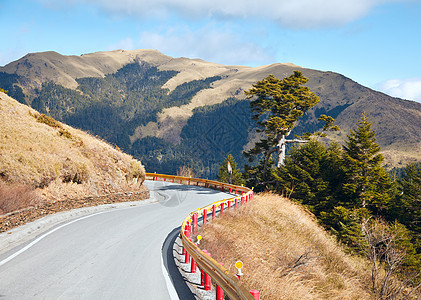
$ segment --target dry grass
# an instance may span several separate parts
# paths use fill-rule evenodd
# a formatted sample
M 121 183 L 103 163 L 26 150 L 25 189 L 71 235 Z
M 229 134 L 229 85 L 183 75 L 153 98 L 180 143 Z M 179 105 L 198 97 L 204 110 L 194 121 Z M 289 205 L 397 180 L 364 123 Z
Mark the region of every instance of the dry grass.
M 17 102 L 3 93 L 0 93 L 0 179 L 9 184 L 17 183 L 30 186 L 35 189 L 43 201 L 71 199 L 109 194 L 116 192 L 139 191 L 145 177 L 145 171 L 140 162 L 110 145 L 81 131 L 70 127 L 39 114 L 34 110 Z
M 270 193 L 256 196 L 254 200 L 242 210 L 228 214 L 207 226 L 202 233 L 203 239 L 201 243 L 201 247 L 211 252 L 212 256 L 224 264 L 232 273 L 236 273 L 234 266 L 235 261 L 242 260 L 244 264 L 242 280 L 251 288 L 259 290 L 262 295 L 261 299 L 370 299 L 369 284 L 370 273 L 367 263 L 360 258 L 347 255 L 331 236 L 330 236 L 318 225 L 313 217 L 301 207 L 282 197 Z
M 3 214 L 21 209 L 38 204 L 41 200 L 38 196 L 34 189 L 27 185 L 19 184 L 11 184 L 9 185 L 1 181 L 0 182 L 0 215 Z

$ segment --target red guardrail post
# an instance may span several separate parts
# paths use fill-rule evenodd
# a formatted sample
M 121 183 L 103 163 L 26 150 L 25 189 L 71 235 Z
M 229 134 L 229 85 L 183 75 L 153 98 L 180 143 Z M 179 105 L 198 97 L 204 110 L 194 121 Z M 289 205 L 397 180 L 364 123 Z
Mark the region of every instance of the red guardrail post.
M 232 188 L 230 186 L 229 191 L 230 195 L 231 194 Z
M 207 209 L 204 209 L 203 212 L 203 226 L 206 225 L 207 219 Z
M 259 291 L 253 289 L 251 290 L 250 291 L 250 292 L 255 299 L 257 300 L 261 299 L 259 297 Z
M 193 257 L 191 257 L 191 268 L 190 273 L 196 273 L 197 271 L 197 264 Z
M 201 269 L 201 284 L 199 285 L 204 286 L 205 284 L 205 273 L 203 269 Z M 207 254 L 207 250 L 205 249 L 201 250 L 206 254 Z
M 227 204 L 228 212 L 230 209 L 231 205 L 231 201 L 229 200 L 228 200 Z
M 192 217 L 193 226 L 192 230 L 194 235 L 196 233 L 198 225 L 198 214 L 196 213 L 194 213 Z
M 220 206 L 220 216 L 224 215 L 223 214 L 224 207 L 224 203 L 221 203 Z
M 245 205 L 244 204 L 244 197 L 241 197 L 241 206 Z
M 216 219 L 215 218 L 216 209 L 216 205 L 214 205 L 216 204 L 212 205 L 212 220 Z
M 205 272 L 204 275 L 204 290 L 211 290 L 211 279 L 210 275 Z M 207 255 L 211 257 L 211 254 L 208 252 L 206 252 Z
M 238 199 L 236 197 L 234 201 L 235 201 L 235 209 L 237 209 L 237 205 Z
M 224 292 L 222 288 L 218 285 L 216 285 L 216 300 L 224 300 Z M 225 266 L 223 265 L 225 264 L 221 263 L 222 266 Z

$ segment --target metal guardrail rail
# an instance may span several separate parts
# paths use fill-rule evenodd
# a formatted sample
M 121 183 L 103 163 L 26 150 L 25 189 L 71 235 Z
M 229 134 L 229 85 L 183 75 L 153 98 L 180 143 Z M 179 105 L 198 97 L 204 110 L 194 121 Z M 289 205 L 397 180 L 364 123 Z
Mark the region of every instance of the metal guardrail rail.
M 192 222 L 192 218 L 195 213 L 199 213 L 199 211 L 202 215 L 204 210 L 210 211 L 213 206 L 220 207 L 222 202 L 225 206 L 230 201 L 231 203 L 241 200 L 241 197 L 247 197 L 251 199 L 253 196 L 253 192 L 250 188 L 209 180 L 179 176 L 150 173 L 146 173 L 146 178 L 151 179 L 155 181 L 159 179 L 163 181 L 168 181 L 181 184 L 202 186 L 208 188 L 220 189 L 232 193 L 237 194 L 238 196 L 214 202 L 193 212 L 186 216 L 182 224 L 180 233 L 183 245 L 186 250 L 196 262 L 200 269 L 204 270 L 214 281 L 217 285 L 223 289 L 225 293 L 230 299 L 255 300 L 249 289 L 234 275 L 230 273 L 225 267 L 220 264 L 214 259 L 206 254 L 184 234 L 187 224 Z

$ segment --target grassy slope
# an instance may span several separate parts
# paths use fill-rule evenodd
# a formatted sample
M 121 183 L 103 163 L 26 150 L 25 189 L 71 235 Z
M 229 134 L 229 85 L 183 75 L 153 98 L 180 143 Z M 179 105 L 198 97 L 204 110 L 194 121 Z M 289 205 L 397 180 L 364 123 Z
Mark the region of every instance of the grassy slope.
M 0 182 L 7 183 L 7 185 L 18 184 L 34 189 L 41 202 L 72 199 L 103 195 L 117 192 L 138 191 L 144 190 L 142 184 L 145 177 L 145 171 L 140 162 L 125 154 L 112 146 L 85 133 L 60 123 L 57 123 L 59 127 L 53 127 L 37 121 L 35 117 L 38 113 L 34 110 L 19 103 L 5 94 L 0 92 Z M 18 203 L 14 208 L 22 208 Z
M 200 247 L 209 251 L 216 260 L 223 262 L 230 272 L 237 274 L 233 264 L 238 260 L 242 260 L 244 264 L 242 272 L 246 274 L 242 278 L 250 288 L 259 290 L 263 299 L 367 299 L 371 297 L 369 293 L 370 275 L 366 262 L 362 259 L 345 254 L 343 250 L 316 222 L 314 218 L 301 207 L 282 197 L 272 194 L 263 194 L 258 196 L 242 210 L 218 219 L 208 225 L 202 232 L 203 239 Z

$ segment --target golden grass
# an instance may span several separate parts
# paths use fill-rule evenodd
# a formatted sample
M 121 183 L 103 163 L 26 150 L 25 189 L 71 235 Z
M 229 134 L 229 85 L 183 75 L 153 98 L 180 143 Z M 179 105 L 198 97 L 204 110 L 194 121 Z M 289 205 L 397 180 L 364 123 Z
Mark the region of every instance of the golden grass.
M 237 260 L 242 260 L 244 265 L 242 278 L 249 288 L 260 290 L 261 299 L 371 299 L 369 283 L 370 272 L 366 261 L 360 258 L 347 255 L 331 236 L 318 225 L 313 216 L 302 208 L 287 199 L 271 193 L 257 195 L 244 209 L 227 214 L 206 226 L 202 233 L 203 239 L 200 247 L 209 251 L 215 259 L 223 263 L 232 273 L 237 274 L 234 265 Z
M 19 103 L 5 94 L 0 92 L 0 180 L 9 184 L 18 183 L 28 185 L 37 189 L 38 194 L 45 200 L 60 200 L 103 195 L 116 192 L 139 191 L 145 177 L 145 171 L 140 162 L 110 145 L 88 134 L 70 127 L 59 122 L 54 123 L 50 119 L 43 117 L 33 109 Z

